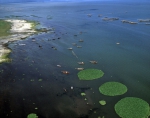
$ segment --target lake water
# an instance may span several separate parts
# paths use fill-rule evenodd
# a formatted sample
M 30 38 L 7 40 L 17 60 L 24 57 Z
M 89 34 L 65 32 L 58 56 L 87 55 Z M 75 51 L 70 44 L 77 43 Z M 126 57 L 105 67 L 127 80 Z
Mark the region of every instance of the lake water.
M 26 118 L 29 113 L 36 113 L 41 118 L 96 118 L 104 116 L 106 118 L 119 118 L 119 116 L 115 113 L 114 106 L 121 98 L 128 97 L 137 97 L 146 101 L 150 104 L 150 42 L 150 25 L 145 25 L 145 22 L 140 22 L 137 24 L 122 23 L 121 20 L 127 20 L 135 22 L 138 22 L 137 19 L 150 19 L 150 3 L 113 2 L 58 2 L 46 3 L 42 3 L 6 4 L 0 5 L 0 19 L 21 19 L 39 21 L 42 27 L 50 28 L 54 28 L 54 32 L 51 32 L 33 35 L 24 40 L 10 42 L 8 46 L 12 51 L 9 56 L 13 61 L 10 63 L 4 63 L 0 65 L 0 118 Z M 123 95 L 112 97 L 102 95 L 99 91 L 99 86 L 108 81 L 115 81 L 120 82 L 126 85 L 129 90 Z M 74 69 L 79 67 L 100 69 L 105 73 L 102 78 L 90 81 L 80 81 L 77 76 L 78 70 Z M 119 20 L 111 21 L 102 21 L 104 17 L 113 18 L 119 18 Z M 99 104 L 99 100 L 104 100 L 108 103 L 104 106 Z M 64 70 L 69 71 L 71 74 L 65 75 L 60 72 Z M 89 63 L 90 60 L 94 60 L 98 61 L 98 64 L 93 64 Z M 77 65 L 79 61 L 83 61 L 86 65 Z M 78 46 L 82 46 L 82 48 L 78 48 L 71 43 L 77 43 Z M 72 54 L 72 51 L 67 49 L 72 47 L 76 56 Z M 86 93 L 86 96 L 81 96 L 82 91 Z M 81 38 L 85 42 L 78 42 Z M 91 18 L 86 14 L 92 14 Z M 98 17 L 99 13 L 103 16 Z M 53 47 L 58 48 L 55 51 Z M 34 37 L 36 41 L 32 41 Z M 17 45 L 19 44 L 27 44 L 25 45 Z M 61 67 L 57 67 L 57 65 L 61 65 Z M 74 89 L 70 89 L 72 85 Z M 43 47 L 39 47 L 40 44 Z

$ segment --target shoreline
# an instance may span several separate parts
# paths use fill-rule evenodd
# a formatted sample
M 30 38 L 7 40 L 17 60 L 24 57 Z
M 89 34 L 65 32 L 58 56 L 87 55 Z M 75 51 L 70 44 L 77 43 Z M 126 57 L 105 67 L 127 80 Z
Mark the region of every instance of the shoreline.
M 25 20 L 22 20 L 12 19 L 10 20 L 3 20 L 10 23 L 11 23 L 11 27 L 10 32 L 12 34 L 8 35 L 10 36 L 0 37 L 0 64 L 4 62 L 9 62 L 12 60 L 8 58 L 8 56 L 11 51 L 11 49 L 10 49 L 6 46 L 8 42 L 11 42 L 24 39 L 38 32 L 33 28 L 35 27 L 35 23 L 29 22 Z

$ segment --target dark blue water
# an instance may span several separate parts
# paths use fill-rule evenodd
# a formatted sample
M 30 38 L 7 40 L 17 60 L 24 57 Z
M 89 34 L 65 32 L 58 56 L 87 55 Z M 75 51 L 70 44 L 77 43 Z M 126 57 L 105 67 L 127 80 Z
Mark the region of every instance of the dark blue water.
M 36 3 L 16 4 L 0 5 L 0 18 L 6 19 L 10 18 L 15 19 L 22 19 L 39 21 L 42 27 L 50 28 L 51 27 L 55 29 L 54 32 L 45 33 L 31 36 L 24 40 L 9 43 L 8 47 L 12 49 L 10 56 L 12 63 L 5 63 L 0 65 L 1 74 L 0 75 L 0 111 L 1 117 L 20 118 L 26 118 L 29 113 L 36 113 L 41 118 L 76 118 L 80 117 L 85 118 L 95 118 L 104 116 L 106 118 L 119 118 L 119 116 L 115 113 L 114 106 L 117 101 L 127 96 L 138 97 L 150 103 L 149 85 L 150 81 L 150 39 L 149 41 L 150 33 L 150 25 L 146 25 L 142 22 L 134 25 L 122 23 L 121 20 L 129 20 L 134 22 L 138 22 L 137 19 L 149 19 L 150 11 L 149 3 L 142 3 L 100 2 L 84 2 L 76 3 L 78 2 L 63 3 L 61 2 L 57 3 Z M 114 97 L 103 96 L 98 90 L 99 86 L 108 81 L 117 81 L 125 84 L 128 88 L 128 92 L 123 95 Z M 74 69 L 79 67 L 100 69 L 104 71 L 104 76 L 100 79 L 89 81 L 80 81 L 77 76 L 78 71 Z M 120 20 L 112 21 L 102 21 L 104 17 L 116 17 Z M 99 105 L 99 100 L 106 100 L 107 104 L 104 106 Z M 65 75 L 60 72 L 64 70 L 70 71 L 70 75 Z M 78 61 L 85 61 L 85 66 L 78 65 Z M 68 48 L 72 47 L 74 52 L 78 58 L 76 58 Z M 98 61 L 98 64 L 94 65 L 88 62 L 94 60 Z M 71 43 L 77 43 L 78 46 L 82 46 L 82 48 L 78 48 Z M 83 97 L 79 93 L 85 92 L 87 96 Z M 18 45 L 20 43 L 27 44 L 22 46 Z M 80 38 L 84 40 L 84 42 L 79 42 Z M 88 18 L 87 14 L 91 14 L 92 16 Z M 53 46 L 58 49 L 54 51 Z M 62 68 L 57 67 L 58 63 Z M 71 86 L 73 86 L 74 90 L 71 90 Z M 99 13 L 103 16 L 98 17 Z M 32 41 L 34 37 L 36 41 Z M 42 78 L 42 82 L 38 80 Z M 87 97 L 87 101 L 83 100 Z M 40 49 L 39 45 L 43 46 Z M 115 43 L 121 43 L 118 45 Z

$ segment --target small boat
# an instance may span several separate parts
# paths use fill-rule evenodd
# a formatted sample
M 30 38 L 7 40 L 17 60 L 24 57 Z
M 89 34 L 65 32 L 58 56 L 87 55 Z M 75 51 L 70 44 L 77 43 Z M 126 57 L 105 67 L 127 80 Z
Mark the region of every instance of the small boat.
M 150 23 L 145 23 L 145 25 L 150 25 Z
M 67 48 L 68 50 L 72 50 L 74 48 Z
M 61 67 L 61 65 L 57 65 L 57 67 Z
M 83 46 L 77 46 L 77 48 L 81 48 Z
M 81 40 L 80 38 L 79 42 L 83 42 L 82 38 Z
M 76 62 L 80 65 L 84 65 L 84 62 Z
M 91 14 L 87 14 L 87 16 L 91 17 L 93 15 Z
M 99 62 L 95 61 L 88 61 L 93 64 L 97 64 Z
M 69 74 L 69 72 L 67 71 L 60 71 L 64 74 Z
M 130 23 L 130 21 L 124 20 L 120 21 L 123 23 Z
M 57 50 L 57 48 L 55 47 L 51 47 L 52 49 Z
M 98 17 L 99 17 L 103 16 L 99 14 Z
M 74 44 L 74 46 L 78 44 L 74 43 L 72 43 L 73 46 Z
M 77 70 L 84 70 L 84 68 L 74 68 Z
M 131 24 L 137 24 L 137 22 L 128 22 Z

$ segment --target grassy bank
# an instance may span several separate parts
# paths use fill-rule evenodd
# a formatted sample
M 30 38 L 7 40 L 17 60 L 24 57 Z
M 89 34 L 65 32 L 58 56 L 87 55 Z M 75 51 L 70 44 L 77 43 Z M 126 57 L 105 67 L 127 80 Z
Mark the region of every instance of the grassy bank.
M 11 23 L 9 22 L 3 21 L 5 20 L 0 20 L 0 37 L 4 36 L 8 36 L 10 34 L 9 31 L 11 28 Z

